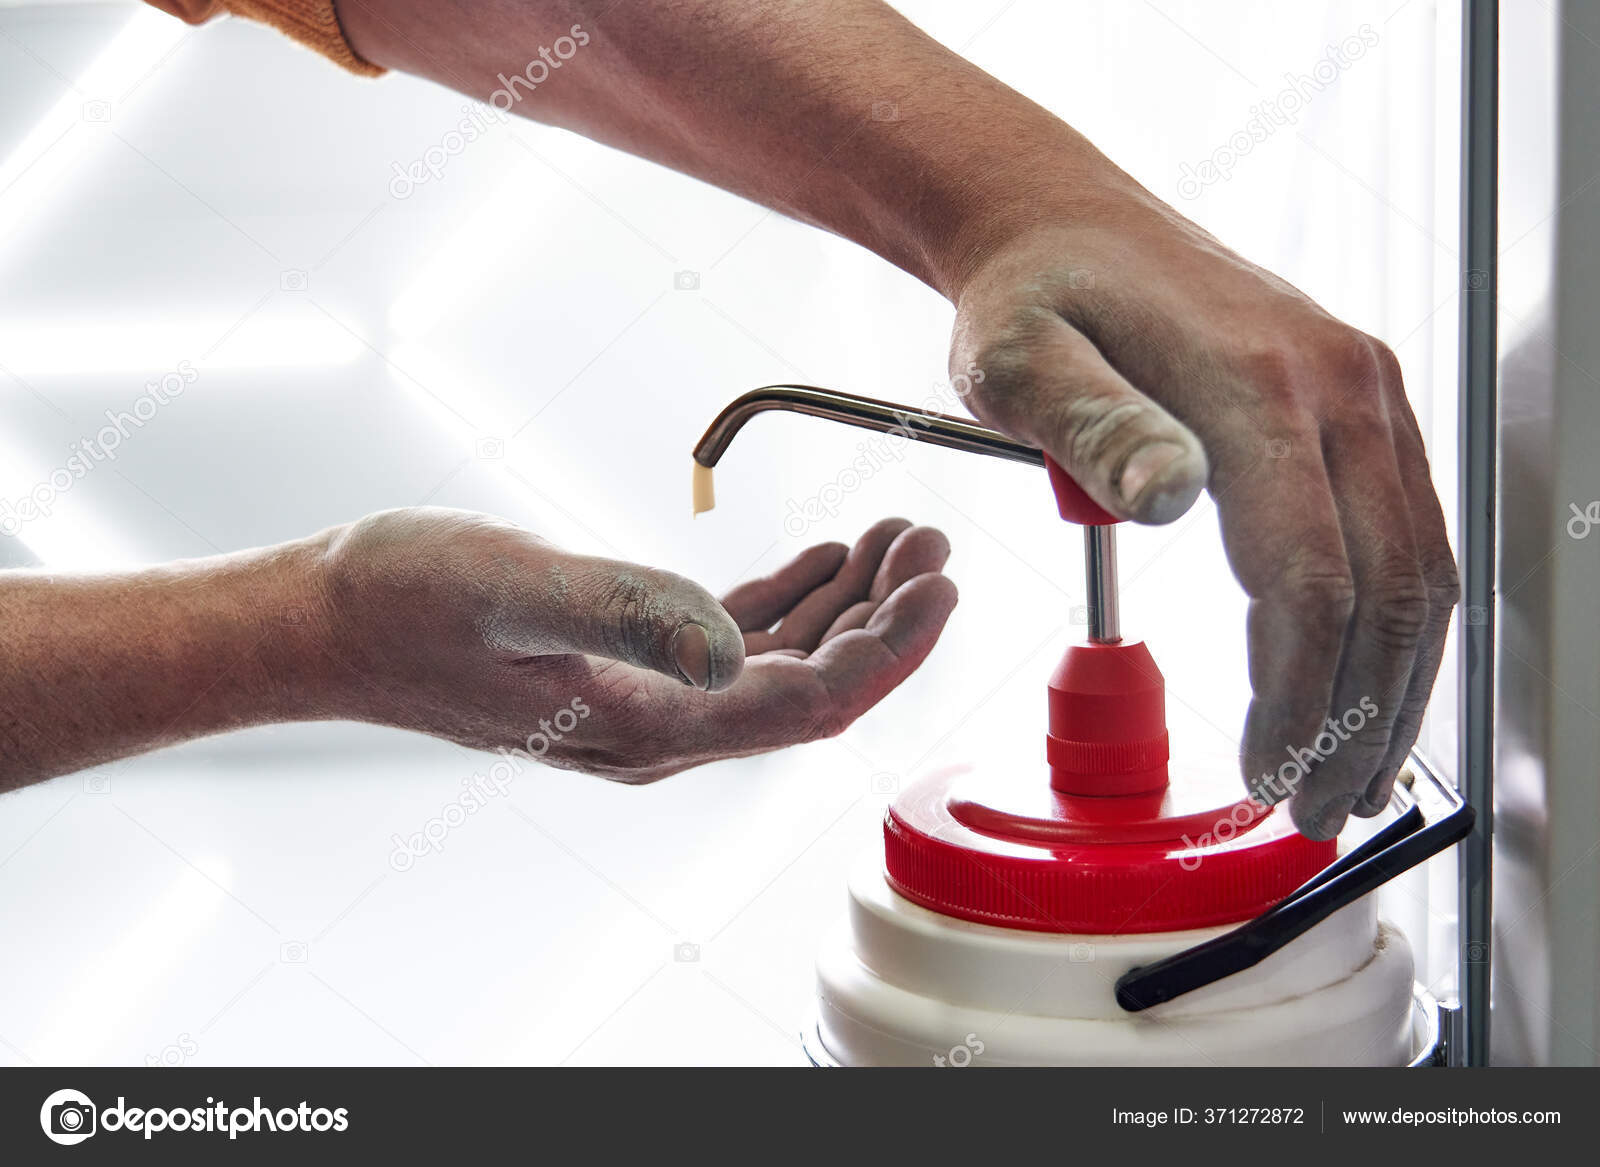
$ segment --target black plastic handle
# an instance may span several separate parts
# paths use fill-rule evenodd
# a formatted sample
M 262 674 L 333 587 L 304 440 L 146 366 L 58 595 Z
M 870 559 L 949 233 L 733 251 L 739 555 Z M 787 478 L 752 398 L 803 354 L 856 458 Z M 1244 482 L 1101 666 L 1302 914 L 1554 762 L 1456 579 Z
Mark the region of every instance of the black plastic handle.
M 1412 754 L 1410 767 L 1428 786 L 1422 793 L 1396 784 L 1392 801 L 1401 810 L 1397 818 L 1363 843 L 1351 850 L 1260 916 L 1223 935 L 1153 963 L 1131 969 L 1116 981 L 1115 995 L 1118 1006 L 1131 1013 L 1153 1007 L 1253 966 L 1341 909 L 1464 838 L 1472 828 L 1476 813 L 1449 784 L 1439 779 L 1419 756 Z

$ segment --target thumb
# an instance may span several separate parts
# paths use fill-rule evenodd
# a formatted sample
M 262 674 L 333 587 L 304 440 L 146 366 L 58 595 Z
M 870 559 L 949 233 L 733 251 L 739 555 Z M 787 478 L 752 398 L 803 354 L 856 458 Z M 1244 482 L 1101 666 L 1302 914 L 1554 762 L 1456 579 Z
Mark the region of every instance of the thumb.
M 711 594 L 694 582 L 671 572 L 598 557 L 563 555 L 538 578 L 527 581 L 542 590 L 537 605 L 546 615 L 536 638 L 517 637 L 525 647 L 533 639 L 540 653 L 575 652 L 606 657 L 680 679 L 698 689 L 714 691 L 728 688 L 738 678 L 744 663 L 744 637 L 732 617 Z
M 1060 319 L 1029 338 L 1027 356 L 987 401 L 998 425 L 1048 452 L 1098 504 L 1113 515 L 1149 525 L 1173 522 L 1190 508 L 1207 482 L 1208 466 L 1204 449 L 1194 433 L 1105 362 L 1091 341 Z

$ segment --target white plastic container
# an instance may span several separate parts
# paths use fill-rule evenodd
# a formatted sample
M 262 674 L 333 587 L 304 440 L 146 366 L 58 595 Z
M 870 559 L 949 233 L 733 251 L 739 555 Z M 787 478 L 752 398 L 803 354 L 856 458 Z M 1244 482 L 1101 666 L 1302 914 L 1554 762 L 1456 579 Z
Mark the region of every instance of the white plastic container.
M 876 854 L 858 865 L 850 878 L 848 920 L 823 948 L 818 961 L 818 1014 L 807 1040 L 815 1062 L 844 1065 L 1170 1065 L 1174 1066 L 1303 1065 L 1407 1065 L 1432 1042 L 1430 1002 L 1414 999 L 1412 951 L 1400 932 L 1377 918 L 1374 898 L 1366 896 L 1252 968 L 1141 1013 L 1126 1013 L 1114 1002 L 1113 985 L 1122 973 L 1218 935 L 1226 928 L 1110 936 L 1076 935 L 1002 928 L 947 916 L 912 903 L 889 887 Z

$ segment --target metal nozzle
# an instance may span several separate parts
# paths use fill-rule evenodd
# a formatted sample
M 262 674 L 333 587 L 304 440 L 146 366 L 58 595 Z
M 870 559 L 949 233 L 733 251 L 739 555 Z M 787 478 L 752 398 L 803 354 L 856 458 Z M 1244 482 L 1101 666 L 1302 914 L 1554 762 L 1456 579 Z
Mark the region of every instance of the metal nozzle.
M 693 450 L 697 479 L 696 513 L 711 507 L 710 473 L 744 424 L 758 413 L 774 410 L 800 413 L 954 449 L 991 456 L 1044 468 L 1044 453 L 969 420 L 940 413 L 917 411 L 889 402 L 808 386 L 783 384 L 757 388 L 738 397 L 718 414 Z M 1088 635 L 1091 642 L 1111 644 L 1121 641 L 1117 590 L 1118 586 L 1114 526 L 1090 525 L 1084 527 L 1085 563 L 1088 605 Z
M 984 454 L 1041 467 L 1045 464 L 1042 452 L 969 420 L 940 413 L 915 411 L 896 404 L 802 385 L 773 385 L 749 391 L 736 399 L 719 413 L 693 450 L 695 461 L 703 467 L 714 467 L 744 424 L 756 414 L 774 409 L 800 413 L 969 452 Z

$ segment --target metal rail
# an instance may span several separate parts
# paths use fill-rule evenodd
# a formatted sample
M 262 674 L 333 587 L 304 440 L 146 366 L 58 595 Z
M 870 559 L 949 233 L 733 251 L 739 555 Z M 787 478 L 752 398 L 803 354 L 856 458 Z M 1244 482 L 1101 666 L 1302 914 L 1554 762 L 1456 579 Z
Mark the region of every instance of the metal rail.
M 1458 782 L 1466 802 L 1476 811 L 1475 825 L 1459 850 L 1460 945 L 1458 963 L 1461 1006 L 1460 1063 L 1476 1067 L 1489 1064 L 1492 937 L 1492 857 L 1494 764 L 1495 534 L 1497 438 L 1498 434 L 1496 318 L 1497 258 L 1498 0 L 1463 0 L 1460 342 L 1458 445 L 1458 549 L 1462 589 L 1458 705 Z

